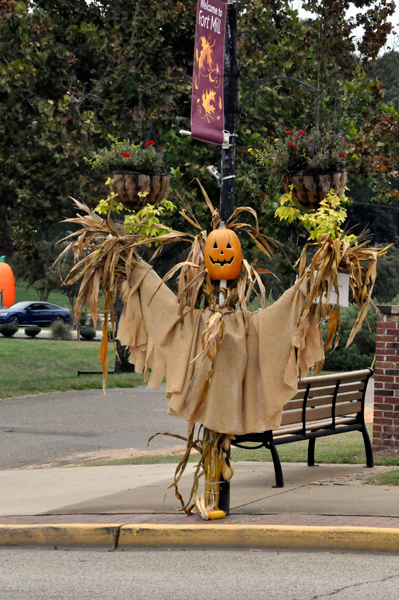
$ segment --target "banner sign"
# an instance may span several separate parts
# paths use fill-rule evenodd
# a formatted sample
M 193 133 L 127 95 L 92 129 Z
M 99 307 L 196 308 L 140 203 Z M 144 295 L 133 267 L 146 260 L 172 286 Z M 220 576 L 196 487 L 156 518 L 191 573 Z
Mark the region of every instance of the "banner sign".
M 227 4 L 227 0 L 198 0 L 195 45 L 191 116 L 191 134 L 193 138 L 213 144 L 223 145 L 224 115 L 223 81 L 224 65 L 225 35 Z

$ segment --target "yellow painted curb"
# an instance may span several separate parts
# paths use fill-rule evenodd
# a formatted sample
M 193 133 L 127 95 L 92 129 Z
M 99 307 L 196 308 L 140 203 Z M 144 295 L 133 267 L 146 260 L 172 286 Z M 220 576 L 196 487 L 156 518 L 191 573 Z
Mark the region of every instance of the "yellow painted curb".
M 226 525 L 222 524 L 174 525 L 74 524 L 20 525 L 0 525 L 0 546 L 58 546 L 62 547 L 105 546 L 109 548 L 155 547 L 258 548 L 269 548 L 307 550 L 325 550 L 383 552 L 399 553 L 399 529 L 364 527 L 328 527 L 272 525 Z
M 120 524 L 109 524 L 105 525 L 87 524 L 19 525 L 0 525 L 0 546 L 30 546 L 34 545 L 43 546 L 107 546 L 112 549 L 114 547 L 116 538 L 121 526 Z
M 123 548 L 144 546 L 149 547 L 218 547 L 251 548 L 274 548 L 320 550 L 337 550 L 379 552 L 399 552 L 399 529 L 363 527 L 325 527 L 307 526 L 223 525 L 211 526 L 205 525 L 126 525 L 121 528 L 118 547 Z

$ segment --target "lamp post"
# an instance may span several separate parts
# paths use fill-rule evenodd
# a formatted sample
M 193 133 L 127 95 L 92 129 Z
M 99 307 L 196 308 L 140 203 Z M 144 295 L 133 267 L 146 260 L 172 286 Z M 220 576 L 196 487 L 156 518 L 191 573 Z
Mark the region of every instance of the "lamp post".
M 220 216 L 223 221 L 227 221 L 234 211 L 235 207 L 235 167 L 237 126 L 239 110 L 239 73 L 237 59 L 237 5 L 236 0 L 228 2 L 226 20 L 226 33 L 224 67 L 224 106 L 225 128 L 229 133 L 229 141 L 228 148 L 222 147 L 221 166 L 220 211 Z
M 228 221 L 235 209 L 235 183 L 236 171 L 235 167 L 237 127 L 239 108 L 239 73 L 237 59 L 237 1 L 229 1 L 227 7 L 224 70 L 224 106 L 225 128 L 229 133 L 228 148 L 222 146 L 221 159 L 220 214 L 222 221 Z M 219 487 L 219 508 L 229 515 L 230 499 L 230 483 L 222 478 Z

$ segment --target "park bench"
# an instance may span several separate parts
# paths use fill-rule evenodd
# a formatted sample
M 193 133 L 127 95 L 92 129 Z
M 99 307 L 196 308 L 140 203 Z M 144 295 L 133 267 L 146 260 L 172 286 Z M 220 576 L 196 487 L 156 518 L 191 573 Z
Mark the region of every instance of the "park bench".
M 275 430 L 236 436 L 232 441 L 232 445 L 246 449 L 265 447 L 271 451 L 275 473 L 276 487 L 284 487 L 282 468 L 276 446 L 303 440 L 309 440 L 308 452 L 308 466 L 315 466 L 315 443 L 317 438 L 344 433 L 351 431 L 358 431 L 362 433 L 364 442 L 367 467 L 372 468 L 374 464 L 371 444 L 364 419 L 365 399 L 368 381 L 374 369 L 368 368 L 363 370 L 304 378 L 299 382 L 297 395 L 285 405 L 283 410 L 281 426 Z

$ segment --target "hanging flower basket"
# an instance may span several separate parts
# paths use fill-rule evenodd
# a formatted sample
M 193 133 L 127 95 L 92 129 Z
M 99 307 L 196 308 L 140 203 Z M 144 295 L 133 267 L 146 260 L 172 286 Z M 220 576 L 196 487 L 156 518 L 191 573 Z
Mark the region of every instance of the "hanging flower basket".
M 296 201 L 303 207 L 309 209 L 317 209 L 321 201 L 325 199 L 331 188 L 340 197 L 344 192 L 347 181 L 347 175 L 346 171 L 330 173 L 321 173 L 317 174 L 305 171 L 295 174 L 288 174 L 284 175 L 283 182 L 286 192 L 290 191 L 290 186 L 293 185 L 292 194 Z
M 164 200 L 167 196 L 169 185 L 169 176 L 165 173 L 145 173 L 130 171 L 114 171 L 109 175 L 114 181 L 110 186 L 113 192 L 117 193 L 119 199 L 126 209 L 137 211 L 148 203 L 152 204 L 156 204 Z M 138 195 L 140 193 L 145 193 L 149 193 L 145 196 Z

